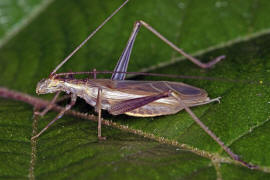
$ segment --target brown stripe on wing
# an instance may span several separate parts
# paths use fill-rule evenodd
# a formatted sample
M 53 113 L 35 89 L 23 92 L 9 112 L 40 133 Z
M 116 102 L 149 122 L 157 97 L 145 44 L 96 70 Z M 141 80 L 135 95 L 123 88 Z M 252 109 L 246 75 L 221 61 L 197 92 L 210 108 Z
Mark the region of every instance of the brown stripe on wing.
M 162 93 L 150 96 L 148 96 L 137 98 L 127 100 L 123 101 L 120 102 L 112 105 L 110 110 L 109 111 L 111 114 L 116 115 L 122 114 L 133 110 L 148 104 L 162 98 L 165 98 L 169 96 L 170 92 L 164 92 Z

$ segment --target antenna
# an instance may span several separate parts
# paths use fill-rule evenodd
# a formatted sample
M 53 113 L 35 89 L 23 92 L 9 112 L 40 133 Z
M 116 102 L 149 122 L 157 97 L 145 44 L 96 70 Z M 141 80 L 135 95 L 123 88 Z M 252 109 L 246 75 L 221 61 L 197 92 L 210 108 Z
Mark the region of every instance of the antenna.
M 120 6 L 108 17 L 91 33 L 84 41 L 71 52 L 59 65 L 52 71 L 50 75 L 51 75 L 55 74 L 57 70 L 65 64 L 79 49 L 90 39 L 107 23 L 121 8 L 127 4 L 129 0 L 127 0 Z

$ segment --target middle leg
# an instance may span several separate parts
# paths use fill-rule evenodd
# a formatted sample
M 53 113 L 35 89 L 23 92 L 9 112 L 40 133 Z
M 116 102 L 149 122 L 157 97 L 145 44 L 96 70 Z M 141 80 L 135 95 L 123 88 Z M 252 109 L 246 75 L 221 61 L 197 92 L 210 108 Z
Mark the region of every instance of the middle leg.
M 102 119 L 101 114 L 102 96 L 102 89 L 100 88 L 98 88 L 97 102 L 96 103 L 95 110 L 98 114 L 98 139 L 101 140 L 106 140 L 106 137 L 102 137 L 101 132 Z

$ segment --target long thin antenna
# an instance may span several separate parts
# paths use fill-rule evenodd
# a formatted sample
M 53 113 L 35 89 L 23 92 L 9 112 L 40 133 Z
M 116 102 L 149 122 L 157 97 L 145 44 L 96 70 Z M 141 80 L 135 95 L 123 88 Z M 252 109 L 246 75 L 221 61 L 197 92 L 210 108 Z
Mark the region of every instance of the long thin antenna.
M 108 17 L 91 33 L 84 41 L 71 52 L 59 65 L 52 71 L 50 75 L 51 75 L 55 74 L 58 69 L 63 66 L 63 64 L 67 62 L 83 45 L 91 38 L 110 20 L 121 8 L 127 4 L 129 0 L 127 0 L 120 6 Z

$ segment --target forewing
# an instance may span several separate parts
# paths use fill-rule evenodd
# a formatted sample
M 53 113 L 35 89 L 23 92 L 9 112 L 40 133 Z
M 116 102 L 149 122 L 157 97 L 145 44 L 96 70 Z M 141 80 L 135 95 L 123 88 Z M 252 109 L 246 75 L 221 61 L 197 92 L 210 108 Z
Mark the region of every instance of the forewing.
M 159 93 L 166 92 L 170 90 L 179 94 L 182 98 L 186 99 L 191 98 L 207 97 L 208 96 L 206 91 L 202 89 L 183 83 L 179 82 L 158 81 L 130 81 L 126 80 L 124 81 L 119 81 L 117 82 L 115 87 L 119 89 L 120 90 L 129 90 L 148 93 Z

